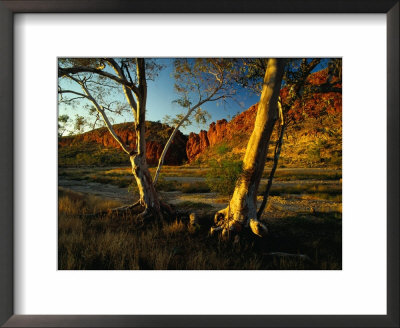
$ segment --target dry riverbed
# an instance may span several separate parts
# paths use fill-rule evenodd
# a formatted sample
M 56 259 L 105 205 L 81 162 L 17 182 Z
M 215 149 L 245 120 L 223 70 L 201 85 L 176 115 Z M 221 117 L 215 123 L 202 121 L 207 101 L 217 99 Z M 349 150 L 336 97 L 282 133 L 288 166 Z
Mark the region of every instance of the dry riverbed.
M 342 208 L 341 195 L 341 180 L 334 177 L 341 175 L 339 170 L 319 169 L 314 168 L 310 169 L 299 168 L 301 169 L 282 169 L 277 172 L 277 178 L 274 182 L 267 209 L 264 216 L 268 218 L 283 217 L 299 213 L 333 212 L 340 213 Z M 95 182 L 77 178 L 80 172 L 86 173 L 91 171 L 87 169 L 62 169 L 59 178 L 59 187 L 81 193 L 90 194 L 109 200 L 114 200 L 124 204 L 132 203 L 138 199 L 138 195 L 128 188 L 106 183 Z M 212 192 L 197 192 L 186 193 L 179 191 L 161 191 L 160 195 L 166 201 L 179 207 L 182 203 L 196 205 L 193 210 L 199 212 L 212 211 L 222 209 L 227 205 L 229 198 Z M 164 179 L 171 183 L 205 183 L 205 170 L 183 168 L 184 176 L 179 175 L 179 167 L 167 168 Z M 127 168 L 107 168 L 107 171 L 95 171 L 98 175 L 118 172 L 120 178 L 134 179 L 125 173 L 129 173 Z M 260 190 L 263 190 L 268 180 L 262 178 Z M 292 177 L 289 181 L 283 181 L 286 176 Z M 258 203 L 261 203 L 262 197 L 258 196 Z M 318 178 L 328 176 L 328 180 Z M 193 175 L 190 175 L 192 169 Z

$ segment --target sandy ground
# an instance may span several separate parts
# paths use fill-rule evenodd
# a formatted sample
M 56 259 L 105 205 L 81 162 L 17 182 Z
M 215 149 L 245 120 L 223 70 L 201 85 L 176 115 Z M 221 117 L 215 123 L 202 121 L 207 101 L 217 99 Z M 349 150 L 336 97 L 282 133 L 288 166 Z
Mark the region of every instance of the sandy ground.
M 298 213 L 329 212 L 341 212 L 342 207 L 341 202 L 314 198 L 312 195 L 295 195 L 291 194 L 283 196 L 270 196 L 268 208 L 264 215 L 269 217 L 277 215 L 281 217 Z M 113 200 L 117 200 L 124 204 L 129 204 L 138 199 L 138 196 L 127 190 L 129 189 L 106 184 L 60 178 L 59 181 L 59 186 L 77 192 L 86 193 Z M 215 210 L 219 210 L 227 206 L 229 198 L 221 196 L 215 193 L 189 193 L 187 194 L 177 191 L 171 192 L 160 192 L 161 197 L 166 201 L 174 205 L 185 202 L 203 203 L 213 207 Z M 325 180 L 318 181 L 312 180 L 296 181 L 276 181 L 273 185 L 282 187 L 299 184 L 315 183 L 335 186 L 339 186 L 337 181 Z M 185 182 L 203 181 L 205 178 L 193 177 L 170 177 L 170 180 L 187 181 Z M 258 197 L 258 203 L 261 203 L 263 197 Z

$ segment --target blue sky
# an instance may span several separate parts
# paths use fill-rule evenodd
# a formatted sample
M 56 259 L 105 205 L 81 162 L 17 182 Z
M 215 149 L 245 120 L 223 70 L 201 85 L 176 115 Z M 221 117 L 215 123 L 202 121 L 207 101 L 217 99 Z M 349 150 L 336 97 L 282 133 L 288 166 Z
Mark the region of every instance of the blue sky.
M 167 114 L 173 116 L 183 112 L 181 107 L 173 103 L 173 100 L 177 98 L 177 95 L 174 90 L 174 79 L 172 75 L 173 71 L 172 59 L 159 59 L 166 66 L 160 73 L 156 81 L 148 81 L 148 100 L 147 107 L 148 111 L 147 115 L 147 119 L 153 121 L 161 120 Z M 199 126 L 195 123 L 181 131 L 186 134 L 193 131 L 197 133 L 201 129 L 208 129 L 208 125 L 212 122 L 223 118 L 228 119 L 238 112 L 241 112 L 248 108 L 259 100 L 259 95 L 255 95 L 252 93 L 245 89 L 241 89 L 236 96 L 236 101 L 231 100 L 225 105 L 218 104 L 217 102 L 210 102 L 203 105 L 202 109 L 206 110 L 211 116 L 206 125 Z
M 148 81 L 148 92 L 146 120 L 153 121 L 163 121 L 164 116 L 168 114 L 171 118 L 185 110 L 172 101 L 178 97 L 174 90 L 173 65 L 173 58 L 165 58 L 157 60 L 166 67 L 164 67 L 154 81 Z M 241 112 L 248 108 L 259 100 L 259 96 L 246 89 L 240 89 L 235 97 L 235 101 L 230 98 L 224 106 L 215 102 L 210 102 L 203 105 L 202 109 L 206 110 L 211 116 L 205 125 L 194 124 L 180 130 L 187 135 L 191 132 L 198 132 L 202 129 L 208 130 L 208 126 L 211 122 L 225 118 L 228 120 L 239 112 Z M 59 115 L 67 114 L 72 118 L 77 114 L 84 116 L 89 118 L 88 112 L 83 109 L 82 106 L 77 106 L 75 109 L 62 103 L 59 107 Z M 128 112 L 121 116 L 114 116 L 114 123 L 130 122 L 133 121 L 132 113 Z M 73 82 L 68 83 L 62 80 L 60 86 L 82 92 L 78 86 L 73 86 Z M 121 90 L 114 96 L 121 101 L 126 101 Z M 324 65 L 320 65 L 317 69 L 321 69 Z

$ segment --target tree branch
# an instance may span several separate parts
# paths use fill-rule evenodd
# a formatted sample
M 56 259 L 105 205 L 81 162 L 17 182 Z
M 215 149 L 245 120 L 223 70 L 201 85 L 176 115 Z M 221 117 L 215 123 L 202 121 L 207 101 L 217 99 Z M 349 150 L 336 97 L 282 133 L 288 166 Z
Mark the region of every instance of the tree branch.
M 125 145 L 123 143 L 119 136 L 118 136 L 113 128 L 111 123 L 108 118 L 105 112 L 102 108 L 92 96 L 87 88 L 83 82 L 69 75 L 65 76 L 73 80 L 80 85 L 82 89 L 85 93 L 85 95 L 81 94 L 82 95 L 86 98 L 91 101 L 102 118 L 107 128 L 111 134 L 118 143 L 123 150 L 129 155 L 131 154 L 131 150 Z M 71 93 L 75 93 L 77 92 L 71 91 Z
M 182 125 L 190 116 L 192 112 L 206 102 L 216 100 L 221 98 L 224 96 L 221 96 L 215 99 L 211 98 L 219 91 L 222 86 L 222 82 L 220 82 L 220 83 L 216 88 L 212 94 L 204 100 L 200 100 L 197 104 L 192 107 L 188 109 L 188 111 L 184 117 L 177 123 L 166 144 L 163 150 L 159 160 L 158 166 L 155 173 L 153 180 L 153 184 L 156 185 L 166 154 L 177 132 Z
M 59 77 L 61 77 L 66 76 L 70 74 L 74 74 L 86 72 L 87 73 L 93 73 L 106 77 L 115 81 L 123 85 L 124 85 L 136 93 L 138 91 L 137 86 L 126 80 L 102 70 L 90 67 L 77 66 L 75 67 L 70 67 L 66 68 L 58 67 L 58 73 Z M 107 61 L 109 60 L 108 58 Z
M 86 98 L 87 98 L 87 96 L 81 93 L 70 90 L 59 90 L 58 92 L 59 94 L 66 93 L 70 93 L 75 94 L 81 97 Z
M 137 104 L 132 94 L 132 90 L 134 92 L 137 97 L 138 97 L 138 93 L 139 91 L 135 86 L 135 90 L 129 88 L 125 85 L 123 85 L 123 90 L 126 98 L 132 110 L 132 112 L 134 116 L 135 121 L 137 121 Z M 107 60 L 119 76 L 122 79 L 126 80 L 126 78 L 124 73 L 122 69 L 118 64 L 113 58 L 108 58 Z M 132 85 L 134 85 L 132 82 L 132 78 L 131 81 Z

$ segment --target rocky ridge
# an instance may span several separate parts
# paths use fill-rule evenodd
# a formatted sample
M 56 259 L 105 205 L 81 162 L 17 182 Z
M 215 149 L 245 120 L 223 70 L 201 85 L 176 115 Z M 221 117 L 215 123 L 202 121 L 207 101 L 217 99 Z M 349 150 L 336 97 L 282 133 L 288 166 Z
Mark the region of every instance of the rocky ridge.
M 146 122 L 146 156 L 148 164 L 153 165 L 157 164 L 158 160 L 169 137 L 172 132 L 173 128 L 161 123 L 155 122 Z M 104 147 L 121 148 L 106 128 L 100 128 L 79 135 L 62 137 L 58 140 L 59 147 L 71 147 L 83 143 L 95 143 Z M 187 160 L 186 151 L 187 136 L 178 131 L 165 157 L 165 164 L 170 165 L 178 165 L 182 164 Z M 124 143 L 132 149 L 136 148 L 136 138 L 133 123 L 122 123 L 114 125 L 114 130 Z

